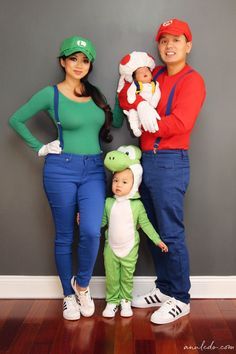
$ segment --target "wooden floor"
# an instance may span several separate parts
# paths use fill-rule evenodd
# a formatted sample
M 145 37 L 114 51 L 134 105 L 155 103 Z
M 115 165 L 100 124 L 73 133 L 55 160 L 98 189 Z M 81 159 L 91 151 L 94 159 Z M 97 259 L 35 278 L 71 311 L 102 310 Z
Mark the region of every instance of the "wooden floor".
M 0 354 L 82 354 L 150 354 L 217 353 L 236 353 L 236 300 L 191 300 L 191 314 L 180 319 L 174 323 L 163 325 L 152 325 L 149 320 L 153 309 L 134 309 L 134 317 L 126 319 L 117 314 L 115 319 L 104 319 L 101 314 L 105 304 L 104 300 L 95 300 L 96 312 L 92 318 L 82 318 L 78 321 L 67 321 L 62 319 L 62 300 L 0 300 Z

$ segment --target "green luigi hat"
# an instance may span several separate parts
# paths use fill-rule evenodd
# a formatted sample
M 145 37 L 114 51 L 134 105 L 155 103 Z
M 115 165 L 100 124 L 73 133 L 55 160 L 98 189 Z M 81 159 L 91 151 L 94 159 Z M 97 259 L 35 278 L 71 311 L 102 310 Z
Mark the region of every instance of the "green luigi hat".
M 91 41 L 87 39 L 77 36 L 73 36 L 66 39 L 61 43 L 59 56 L 62 57 L 62 56 L 66 56 L 66 57 L 76 52 L 81 52 L 85 54 L 89 60 L 89 61 L 93 62 L 95 60 L 96 56 L 96 52 L 95 47 Z

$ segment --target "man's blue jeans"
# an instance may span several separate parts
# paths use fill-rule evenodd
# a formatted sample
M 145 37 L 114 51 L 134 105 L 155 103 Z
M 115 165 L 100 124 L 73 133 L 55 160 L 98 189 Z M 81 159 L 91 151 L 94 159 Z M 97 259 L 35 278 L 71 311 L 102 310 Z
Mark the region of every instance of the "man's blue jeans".
M 153 258 L 157 278 L 156 285 L 163 293 L 183 302 L 188 303 L 190 298 L 189 291 L 190 287 L 189 270 L 189 257 L 185 239 L 184 216 L 184 196 L 188 186 L 190 171 L 188 153 L 186 150 L 160 150 L 155 154 L 151 151 L 143 152 L 142 158 L 143 174 L 143 182 L 141 188 L 141 196 L 150 220 L 164 242 L 168 245 L 169 253 L 162 253 L 160 249 L 151 242 L 149 244 Z
M 75 293 L 70 284 L 73 273 L 72 262 L 72 249 L 75 219 L 78 209 L 80 214 L 80 236 L 78 246 L 78 263 L 77 282 L 82 287 L 87 287 L 91 278 L 99 247 L 100 239 L 100 230 L 102 219 L 105 200 L 105 174 L 103 162 L 101 154 L 95 155 L 79 155 L 62 153 L 58 155 L 54 154 L 47 155 L 44 168 L 44 187 L 52 212 L 56 231 L 55 244 L 55 256 L 58 273 L 63 287 L 64 295 L 66 296 Z

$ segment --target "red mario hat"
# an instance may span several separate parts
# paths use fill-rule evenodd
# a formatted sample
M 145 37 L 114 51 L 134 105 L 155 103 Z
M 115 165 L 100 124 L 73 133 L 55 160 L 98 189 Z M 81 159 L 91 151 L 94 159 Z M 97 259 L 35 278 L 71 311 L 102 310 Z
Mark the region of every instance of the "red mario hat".
M 160 38 L 163 34 L 170 34 L 174 35 L 179 36 L 183 34 L 186 36 L 188 42 L 192 40 L 192 34 L 188 24 L 186 22 L 176 19 L 171 19 L 167 21 L 163 23 L 162 23 L 158 30 L 156 37 L 156 41 L 158 42 Z

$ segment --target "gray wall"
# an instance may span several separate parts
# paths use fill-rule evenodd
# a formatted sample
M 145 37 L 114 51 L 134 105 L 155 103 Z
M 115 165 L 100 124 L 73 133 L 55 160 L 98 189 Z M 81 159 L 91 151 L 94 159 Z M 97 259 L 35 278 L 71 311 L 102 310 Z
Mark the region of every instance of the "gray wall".
M 190 22 L 193 34 L 193 49 L 188 62 L 205 77 L 207 89 L 207 99 L 192 134 L 191 157 L 191 184 L 186 197 L 186 224 L 191 260 L 191 275 L 235 275 L 236 195 L 235 133 L 236 129 L 235 108 L 235 65 L 236 49 L 234 37 L 236 32 L 236 0 L 150 0 L 140 3 L 134 0 L 107 1 L 55 0 L 14 0 L 1 2 L 0 25 L 1 47 L 0 65 L 1 75 L 1 137 L 0 141 L 1 171 L 0 218 L 1 216 L 0 274 L 13 275 L 56 275 L 53 252 L 53 225 L 49 207 L 42 188 L 42 169 L 43 161 L 37 157 L 7 125 L 8 117 L 35 92 L 46 85 L 55 83 L 62 79 L 61 72 L 57 64 L 58 47 L 61 40 L 70 35 L 77 34 L 91 38 L 97 45 L 97 59 L 91 81 L 101 88 L 111 104 L 113 104 L 118 75 L 118 63 L 124 54 L 133 50 L 145 50 L 157 56 L 154 38 L 157 27 L 163 21 L 172 17 L 178 17 Z M 55 130 L 49 119 L 43 112 L 29 122 L 29 126 L 36 135 L 45 142 L 55 137 Z M 142 240 L 139 260 L 136 275 L 153 275 L 153 269 L 146 243 Z M 115 141 L 110 145 L 104 145 L 104 152 L 125 143 L 137 144 L 137 140 L 132 139 L 125 124 L 122 129 L 113 131 Z M 96 264 L 95 275 L 103 275 L 102 249 Z

